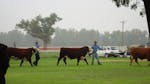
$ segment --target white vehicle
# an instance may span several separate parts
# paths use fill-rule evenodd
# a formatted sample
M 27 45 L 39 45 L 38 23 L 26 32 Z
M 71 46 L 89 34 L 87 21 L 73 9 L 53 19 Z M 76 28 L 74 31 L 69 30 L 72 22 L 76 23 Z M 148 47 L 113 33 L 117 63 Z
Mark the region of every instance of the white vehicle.
M 121 53 L 120 50 L 119 51 L 116 47 L 112 46 L 104 46 L 103 45 L 102 50 L 98 50 L 98 52 L 97 50 L 98 56 L 109 57 L 107 56 L 111 54 L 114 55 L 119 56 L 119 53 Z

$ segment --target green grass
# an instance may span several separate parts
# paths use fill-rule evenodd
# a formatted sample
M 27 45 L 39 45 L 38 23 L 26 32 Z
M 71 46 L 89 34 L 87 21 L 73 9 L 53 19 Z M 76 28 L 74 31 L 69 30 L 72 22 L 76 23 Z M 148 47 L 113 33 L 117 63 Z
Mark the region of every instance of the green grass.
M 129 66 L 129 58 L 101 58 L 102 64 L 103 65 L 97 65 L 96 60 L 94 66 L 90 65 L 90 61 L 91 61 L 90 57 L 87 57 L 89 63 L 88 67 L 82 60 L 79 65 L 80 66 L 76 66 L 76 60 L 72 60 L 68 59 L 67 60 L 68 65 L 66 67 L 61 59 L 60 64 L 59 66 L 56 66 L 57 59 L 58 53 L 54 53 L 48 52 L 50 53 L 41 53 L 41 59 L 39 63 L 39 66 L 35 67 L 31 67 L 27 61 L 25 61 L 22 67 L 19 67 L 20 60 L 11 60 L 10 63 L 11 67 L 8 70 L 6 76 L 6 80 L 7 84 L 149 84 L 150 78 L 150 68 L 148 65 L 147 67 L 148 63 L 146 60 L 142 61 L 140 61 L 141 66 L 139 66 L 136 64 L 134 62 L 132 66 Z M 34 61 L 34 56 L 33 59 Z

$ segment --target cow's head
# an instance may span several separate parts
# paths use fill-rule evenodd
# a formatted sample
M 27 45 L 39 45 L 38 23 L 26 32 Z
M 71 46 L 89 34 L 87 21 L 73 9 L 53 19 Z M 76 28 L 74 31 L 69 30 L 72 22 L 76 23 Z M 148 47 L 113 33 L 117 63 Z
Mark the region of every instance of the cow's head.
M 3 44 L 0 43 L 0 53 L 5 51 L 7 48 L 7 46 Z
M 38 50 L 37 49 L 32 47 L 33 48 L 30 48 L 32 52 L 32 54 L 34 54 L 38 52 Z
M 82 47 L 85 52 L 85 53 L 89 53 L 90 51 L 89 47 L 87 46 L 83 46 L 85 47 Z

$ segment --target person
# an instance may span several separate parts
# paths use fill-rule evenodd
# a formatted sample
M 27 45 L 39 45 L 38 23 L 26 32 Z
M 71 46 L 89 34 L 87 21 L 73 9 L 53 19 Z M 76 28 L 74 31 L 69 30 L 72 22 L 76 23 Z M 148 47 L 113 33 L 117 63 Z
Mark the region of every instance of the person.
M 35 43 L 35 47 L 37 48 L 41 48 L 40 47 L 37 41 Z
M 99 57 L 97 53 L 97 50 L 101 50 L 102 48 L 101 49 L 99 45 L 97 45 L 97 41 L 94 41 L 94 45 L 91 47 L 93 50 L 91 54 L 92 56 L 91 57 L 92 59 L 91 63 L 93 66 L 94 62 L 94 58 L 98 59 L 97 60 L 97 62 L 100 66 L 101 64 Z
M 33 63 L 36 67 L 38 64 L 39 59 L 40 61 L 40 51 L 39 53 L 40 48 L 39 50 L 40 47 L 37 41 L 35 43 L 36 50 L 35 48 L 36 52 L 35 53 L 35 61 Z

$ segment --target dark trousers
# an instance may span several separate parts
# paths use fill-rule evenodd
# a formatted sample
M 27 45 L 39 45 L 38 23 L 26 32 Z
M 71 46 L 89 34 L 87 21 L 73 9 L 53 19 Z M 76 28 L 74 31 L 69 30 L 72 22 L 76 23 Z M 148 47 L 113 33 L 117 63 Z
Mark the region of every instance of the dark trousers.
M 35 54 L 35 61 L 33 63 L 36 67 L 38 64 L 39 59 L 40 61 L 40 55 L 39 54 Z

